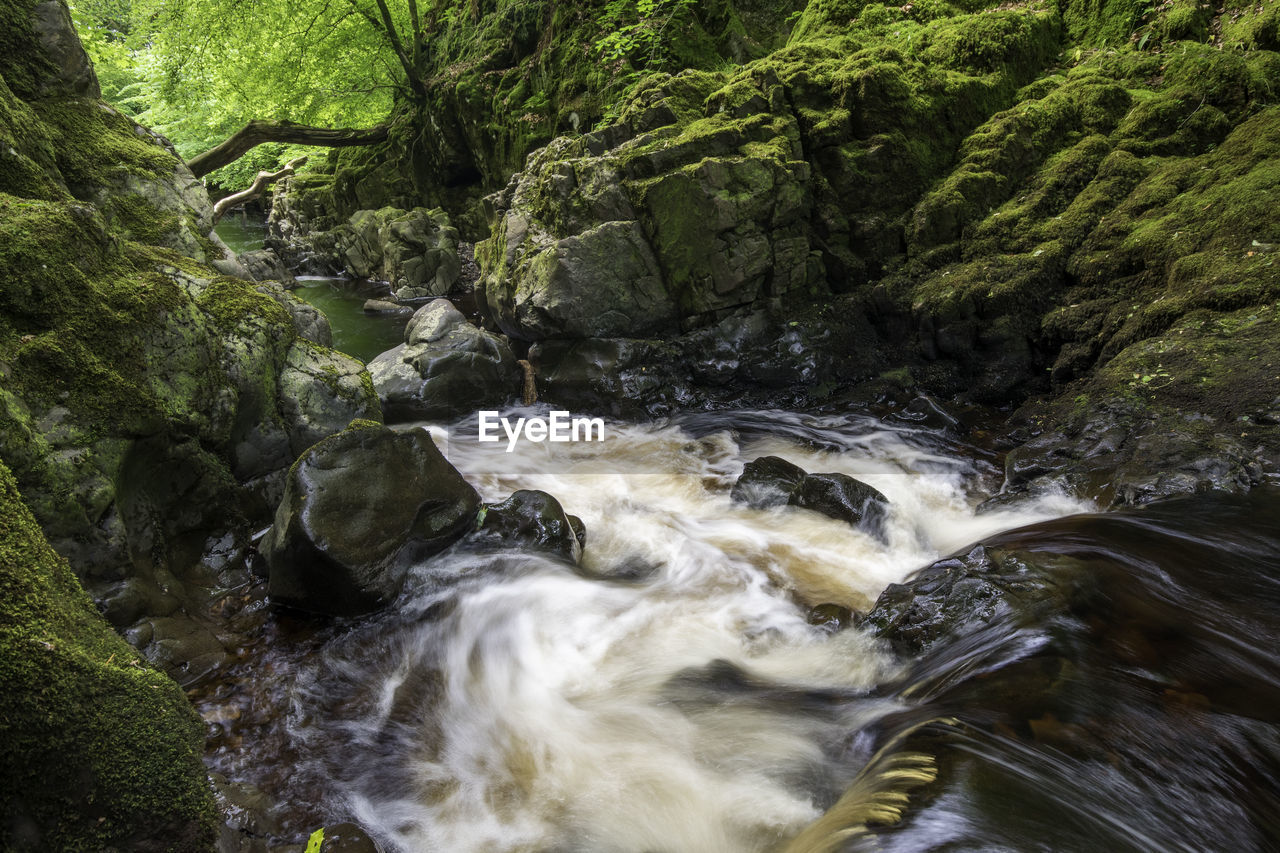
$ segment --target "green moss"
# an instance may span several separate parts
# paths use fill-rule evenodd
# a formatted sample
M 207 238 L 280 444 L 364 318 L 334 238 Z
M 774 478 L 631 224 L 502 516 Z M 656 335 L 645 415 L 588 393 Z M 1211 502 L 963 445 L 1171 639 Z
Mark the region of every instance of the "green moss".
M 262 323 L 291 328 L 292 324 L 288 311 L 268 296 L 257 291 L 251 283 L 227 277 L 216 277 L 198 295 L 195 304 L 213 320 L 216 327 L 226 333 L 230 333 L 245 324 Z
M 113 226 L 129 239 L 141 243 L 155 245 L 163 244 L 172 234 L 180 228 L 181 220 L 176 213 L 162 211 L 139 195 L 126 195 L 114 196 L 110 201 L 108 208 L 114 216 Z
M 1141 24 L 1150 5 L 1144 0 L 1060 0 L 1060 9 L 1069 42 L 1090 47 L 1114 46 L 1127 43 Z
M 1261 2 L 1254 0 L 1230 0 L 1222 6 L 1220 41 L 1223 47 L 1229 49 L 1280 51 L 1280 4 L 1273 0 Z
M 178 851 L 209 849 L 215 838 L 216 812 L 201 760 L 202 727 L 178 686 L 144 661 L 103 622 L 64 561 L 51 550 L 19 496 L 11 473 L 0 463 L 0 515 L 7 521 L 0 531 L 0 747 L 0 806 L 7 818 L 0 827 L 0 845 L 8 849 L 98 850 L 131 848 L 144 843 Z
M 93 200 L 104 188 L 121 188 L 127 175 L 149 176 L 170 181 L 178 164 L 176 157 L 158 144 L 136 133 L 131 120 L 101 102 L 85 100 L 55 99 L 34 102 L 33 107 L 47 129 L 55 148 L 58 168 L 73 194 L 82 199 Z
M 54 149 L 42 124 L 28 105 L 14 96 L 2 77 L 0 77 L 0 192 L 32 199 L 55 200 L 67 198 L 67 193 L 55 164 Z

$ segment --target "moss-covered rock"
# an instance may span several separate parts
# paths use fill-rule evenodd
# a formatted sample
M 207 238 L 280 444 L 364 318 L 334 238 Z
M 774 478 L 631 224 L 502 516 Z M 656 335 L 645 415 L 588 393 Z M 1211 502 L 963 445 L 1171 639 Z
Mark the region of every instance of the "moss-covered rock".
M 322 323 L 277 288 L 226 278 L 197 262 L 222 253 L 209 236 L 208 197 L 163 140 L 92 97 L 90 89 L 55 79 L 84 56 L 61 3 L 2 3 L 4 17 L 32 37 L 0 65 L 22 82 L 11 91 L 0 81 L 0 133 L 12 136 L 0 173 L 0 312 L 0 458 L 13 470 L 28 505 L 54 545 L 81 575 L 114 623 L 125 629 L 143 617 L 204 616 L 213 582 L 187 582 L 209 541 L 250 518 L 267 516 L 282 492 L 284 474 L 298 452 L 359 416 L 378 417 L 378 402 L 362 365 L 305 340 L 325 335 Z M 62 20 L 67 25 L 59 35 L 45 25 Z M 138 600 L 164 611 L 138 609 Z
M 1059 33 L 1056 15 L 1044 8 L 914 17 L 879 5 L 866 7 L 842 28 L 824 24 L 810 40 L 800 40 L 731 74 L 688 73 L 644 82 L 624 104 L 618 126 L 606 132 L 558 140 L 533 156 L 510 187 L 494 199 L 494 235 L 476 250 L 492 317 L 509 335 L 530 339 L 617 334 L 623 329 L 659 335 L 713 322 L 735 308 L 795 300 L 856 287 L 900 250 L 903 220 L 930 178 L 950 163 L 960 138 L 1000 105 L 1007 104 L 1055 50 Z M 578 305 L 591 305 L 581 320 L 573 315 Z
M 193 851 L 210 849 L 215 836 L 215 809 L 201 761 L 202 727 L 178 686 L 139 657 L 98 615 L 66 562 L 51 549 L 24 503 L 7 468 L 0 462 L 0 586 L 0 808 L 6 817 L 0 825 L 0 845 L 8 849 L 83 850 L 130 849 Z

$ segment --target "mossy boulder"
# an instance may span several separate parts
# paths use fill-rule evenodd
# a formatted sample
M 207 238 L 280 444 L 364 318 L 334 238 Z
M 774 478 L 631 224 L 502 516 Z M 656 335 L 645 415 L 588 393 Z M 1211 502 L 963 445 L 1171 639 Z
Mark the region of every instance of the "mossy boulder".
M 1030 9 L 948 17 L 925 21 L 870 17 L 818 39 L 793 44 L 732 73 L 689 72 L 642 82 L 623 105 L 618 126 L 599 133 L 558 139 L 531 157 L 523 172 L 491 200 L 493 236 L 477 247 L 484 298 L 494 322 L 512 336 L 532 341 L 553 337 L 617 336 L 625 326 L 639 334 L 667 335 L 718 321 L 735 309 L 799 302 L 856 285 L 900 250 L 902 220 L 929 180 L 949 164 L 959 140 L 998 107 L 1007 105 L 1056 48 L 1059 29 L 1051 11 Z
M 505 340 L 473 325 L 447 299 L 437 299 L 415 312 L 406 326 L 406 343 L 380 355 L 368 363 L 368 370 L 387 420 L 452 419 L 486 406 L 499 407 L 510 399 L 519 389 L 520 376 L 514 355 Z
M 393 292 L 400 300 L 444 296 L 457 282 L 461 266 L 458 254 L 457 233 L 442 210 L 418 208 L 408 211 L 387 207 L 379 210 L 359 210 L 342 225 L 330 232 L 311 237 L 312 246 L 328 248 L 330 256 L 343 271 L 357 278 L 385 280 L 390 283 Z
M 480 503 L 478 494 L 445 459 L 426 431 L 415 429 L 400 434 L 373 422 L 359 422 L 307 450 L 293 466 L 273 524 L 261 547 L 269 568 L 269 595 L 278 604 L 329 615 L 355 615 L 374 611 L 394 600 L 412 566 L 448 546 L 472 527 Z
M 6 817 L 0 825 L 0 845 L 8 849 L 83 850 L 131 849 L 187 851 L 209 850 L 215 838 L 216 812 L 201 760 L 204 729 L 177 685 L 145 661 L 101 619 L 66 562 L 51 549 L 19 494 L 11 472 L 0 462 L 0 587 L 0 809 Z

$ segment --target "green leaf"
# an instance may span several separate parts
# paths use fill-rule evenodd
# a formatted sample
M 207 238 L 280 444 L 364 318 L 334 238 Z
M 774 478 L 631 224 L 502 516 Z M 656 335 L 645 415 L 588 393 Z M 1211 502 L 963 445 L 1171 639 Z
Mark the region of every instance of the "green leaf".
M 321 827 L 313 832 L 308 840 L 304 853 L 321 853 L 321 848 L 324 838 L 324 829 Z

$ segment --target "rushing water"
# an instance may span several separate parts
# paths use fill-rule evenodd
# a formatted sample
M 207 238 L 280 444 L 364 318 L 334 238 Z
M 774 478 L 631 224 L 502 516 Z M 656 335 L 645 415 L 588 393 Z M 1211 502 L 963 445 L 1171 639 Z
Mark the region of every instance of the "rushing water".
M 543 488 L 586 522 L 588 540 L 580 570 L 527 554 L 443 554 L 418 568 L 393 612 L 349 625 L 289 666 L 289 744 L 303 771 L 290 781 L 358 819 L 397 850 L 767 851 L 797 834 L 843 791 L 866 761 L 873 743 L 858 733 L 901 706 L 873 689 L 901 673 L 901 666 L 863 632 L 816 627 L 806 619 L 810 606 L 831 602 L 865 610 L 883 587 L 939 555 L 995 531 L 1083 508 L 1060 498 L 982 515 L 973 511 L 994 471 L 931 434 L 862 417 L 811 418 L 779 411 L 700 415 L 660 426 L 612 424 L 603 443 L 523 444 L 514 452 L 435 430 L 454 465 L 491 501 L 520 488 Z M 791 509 L 757 511 L 731 503 L 728 490 L 745 462 L 765 454 L 781 455 L 812 471 L 851 473 L 881 490 L 893 504 L 883 541 L 815 513 Z
M 612 423 L 602 444 L 478 444 L 472 428 L 427 425 L 455 466 L 492 502 L 521 487 L 546 490 L 584 520 L 589 533 L 580 568 L 525 553 L 446 552 L 417 567 L 396 605 L 378 616 L 320 627 L 283 614 L 269 614 L 239 666 L 195 698 L 212 731 L 210 765 L 234 779 L 255 782 L 287 805 L 281 833 L 298 841 L 320 820 L 357 819 L 391 851 L 702 853 L 753 851 L 1262 851 L 1280 847 L 1280 490 L 1263 489 L 1246 498 L 1203 496 L 1110 515 L 1062 498 L 976 511 L 1001 478 L 988 455 L 946 434 L 861 415 L 816 417 L 783 411 L 692 414 L 653 425 Z M 831 602 L 864 611 L 884 588 L 933 560 L 978 540 L 1041 570 L 1071 604 L 1030 619 L 998 618 L 915 659 L 899 659 L 861 628 L 810 624 L 810 607 Z M 728 490 L 745 463 L 770 453 L 815 472 L 846 472 L 880 489 L 893 503 L 883 540 L 797 508 L 756 511 L 730 502 Z M 360 355 L 340 312 L 319 302 L 331 316 L 339 348 Z M 267 615 L 260 594 L 242 613 Z

